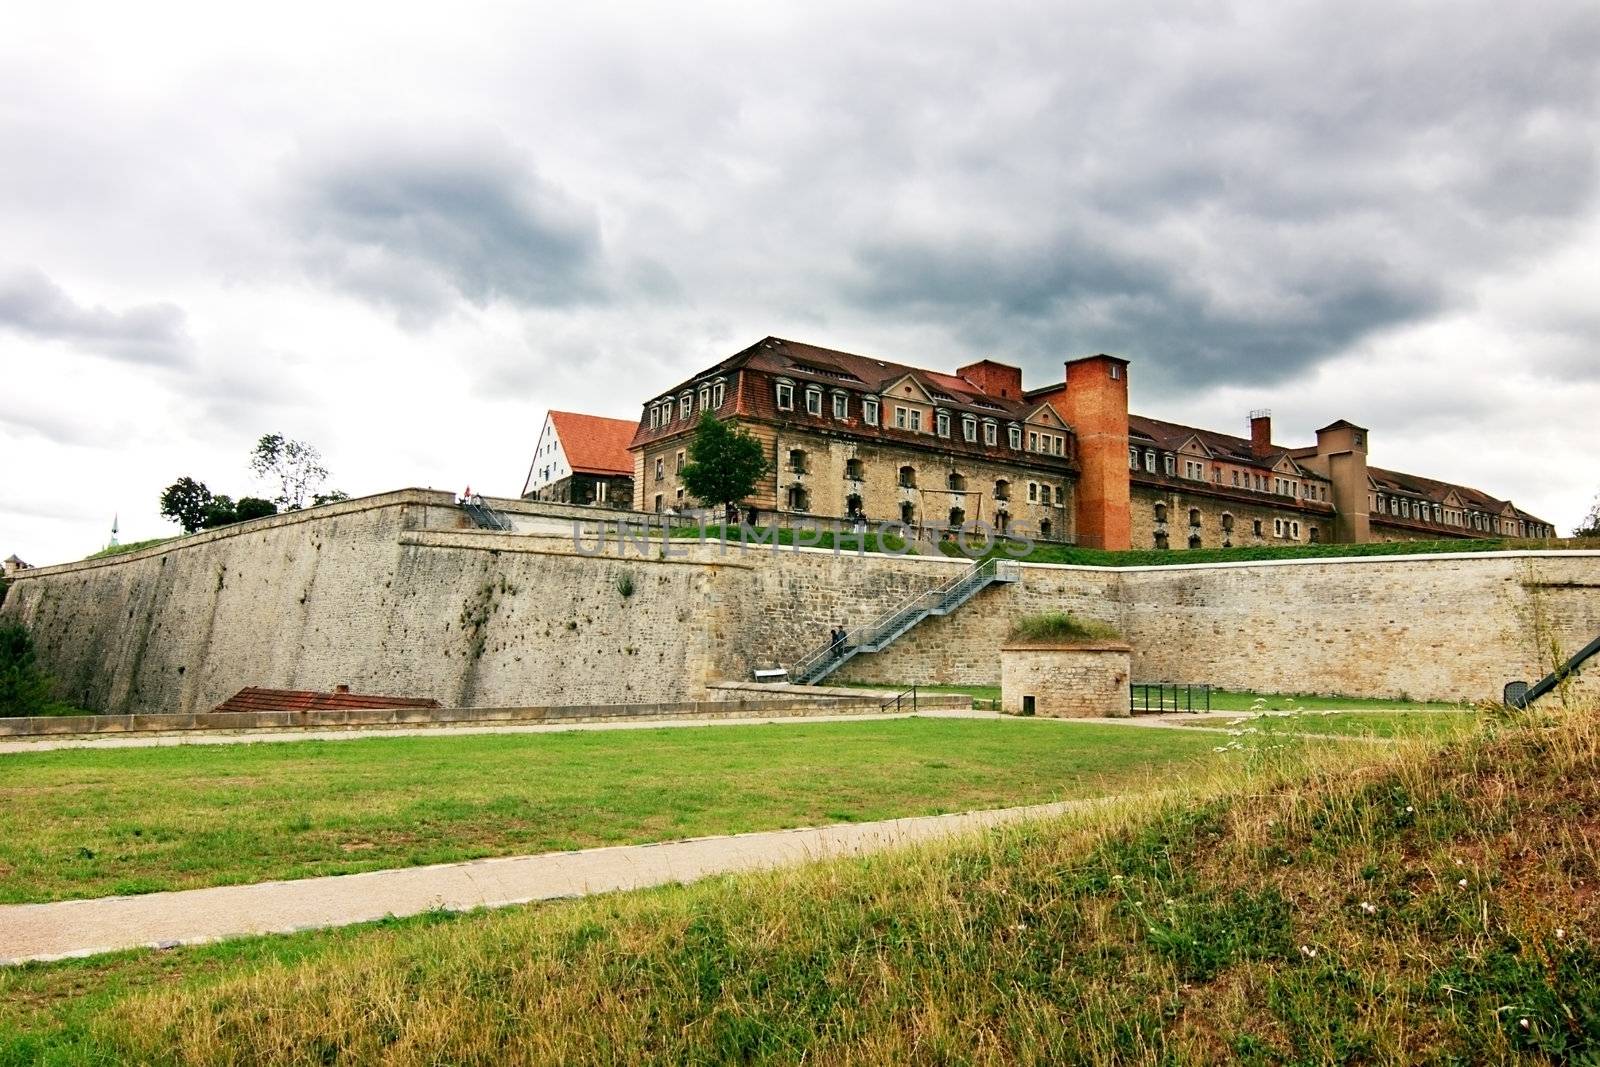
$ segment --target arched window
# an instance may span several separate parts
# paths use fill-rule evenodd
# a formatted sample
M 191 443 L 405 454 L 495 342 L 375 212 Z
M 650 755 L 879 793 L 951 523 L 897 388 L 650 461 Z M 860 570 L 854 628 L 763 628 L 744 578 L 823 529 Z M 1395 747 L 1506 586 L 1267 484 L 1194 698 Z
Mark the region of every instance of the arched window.
M 1201 511 L 1197 508 L 1191 508 L 1188 514 L 1190 527 L 1198 528 L 1201 524 Z
M 963 436 L 964 440 L 970 443 L 975 443 L 977 440 L 977 421 L 975 416 L 969 415 L 964 415 L 962 421 Z
M 858 481 L 862 479 L 863 475 L 863 466 L 862 461 L 858 458 L 851 458 L 846 460 L 845 471 L 845 478 L 848 480 Z
M 805 473 L 807 470 L 807 455 L 805 451 L 800 449 L 791 449 L 788 454 L 790 471 L 797 473 Z
M 1153 536 L 1154 547 L 1159 550 L 1165 550 L 1169 548 L 1169 541 L 1167 532 L 1164 530 L 1156 530 Z
M 899 470 L 899 479 L 898 484 L 904 488 L 914 488 L 916 485 L 916 474 L 914 466 L 902 466 Z
M 1052 532 L 1052 523 L 1047 519 L 1040 521 L 1039 530 L 1039 537 L 1043 540 L 1050 540 Z
M 994 489 L 994 496 L 997 501 L 1002 501 L 1009 500 L 1009 481 L 1005 479 L 1001 479 L 996 481 Z
M 947 477 L 948 488 L 953 491 L 965 491 L 965 480 L 963 475 L 955 471 L 950 471 Z
M 1154 505 L 1154 521 L 1158 524 L 1163 524 L 1167 522 L 1167 505 L 1163 502 L 1159 502 Z
M 846 499 L 846 516 L 852 519 L 863 515 L 862 506 L 862 498 L 857 494 L 850 494 Z
M 1188 547 L 1191 549 L 1199 549 L 1202 545 L 1201 535 L 1198 532 L 1190 533 L 1188 540 Z
M 1234 517 L 1229 513 L 1223 513 L 1221 517 L 1221 528 L 1226 533 L 1231 533 L 1234 528 Z
M 950 418 L 949 413 L 941 409 L 936 412 L 935 420 L 936 434 L 941 437 L 948 437 L 950 433 Z
M 787 493 L 787 502 L 790 510 L 803 512 L 809 510 L 809 495 L 804 486 L 797 484 L 790 484 Z

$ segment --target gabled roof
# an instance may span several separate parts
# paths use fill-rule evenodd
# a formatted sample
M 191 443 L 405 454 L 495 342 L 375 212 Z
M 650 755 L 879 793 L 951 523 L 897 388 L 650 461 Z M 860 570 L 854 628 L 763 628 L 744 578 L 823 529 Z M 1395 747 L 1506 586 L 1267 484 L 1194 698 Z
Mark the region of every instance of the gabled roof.
M 429 698 L 413 698 L 351 693 L 346 690 L 333 692 L 268 689 L 256 687 L 246 687 L 214 708 L 218 712 L 304 711 L 344 709 L 404 708 L 440 708 L 440 701 Z
M 637 427 L 633 421 L 551 410 L 549 416 L 572 471 L 590 474 L 631 475 L 634 467 L 627 448 Z
M 1444 504 L 1452 494 L 1458 499 L 1459 506 L 1497 515 L 1516 515 L 1526 520 L 1544 525 L 1552 525 L 1548 521 L 1517 508 L 1508 500 L 1499 499 L 1474 488 L 1400 472 L 1369 466 L 1368 475 L 1373 487 L 1380 491 L 1405 494 Z
M 1265 456 L 1254 455 L 1251 440 L 1210 430 L 1173 423 L 1134 414 L 1129 414 L 1130 440 L 1135 444 L 1152 443 L 1166 451 L 1177 452 L 1191 439 L 1197 440 L 1216 460 L 1271 470 L 1287 457 L 1293 462 L 1293 451 L 1274 444 Z M 1300 476 L 1324 480 L 1321 475 L 1300 468 Z

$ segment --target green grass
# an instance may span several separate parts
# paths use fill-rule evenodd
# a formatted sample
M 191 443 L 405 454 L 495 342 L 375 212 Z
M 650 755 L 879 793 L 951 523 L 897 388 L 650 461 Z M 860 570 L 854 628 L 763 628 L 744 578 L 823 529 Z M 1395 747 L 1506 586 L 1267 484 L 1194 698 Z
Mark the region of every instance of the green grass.
M 1409 542 L 1381 542 L 1358 544 L 1271 545 L 1172 550 L 1138 549 L 1114 551 L 1038 542 L 1025 555 L 1014 541 L 996 545 L 983 555 L 1031 562 L 1106 567 L 1171 566 L 1204 563 L 1405 555 L 1422 553 L 1487 552 L 1527 548 L 1593 547 L 1593 542 L 1533 541 L 1504 538 L 1481 538 Z M 806 547 L 873 552 L 885 551 L 869 528 L 861 549 L 854 534 L 835 534 L 828 530 L 806 534 L 797 542 Z M 778 528 L 775 539 L 779 545 L 790 546 L 797 544 L 796 530 Z M 699 527 L 682 527 L 671 530 L 672 538 L 694 538 L 700 536 Z M 955 541 L 940 544 L 943 554 L 958 557 L 965 555 Z M 902 540 L 890 536 L 887 550 L 904 555 Z M 707 525 L 706 537 L 717 538 L 723 528 L 719 525 Z M 731 543 L 738 543 L 739 532 L 735 526 L 728 534 Z M 757 528 L 764 537 L 768 528 Z M 969 537 L 977 546 L 982 541 Z
M 1422 734 L 1443 735 L 1470 732 L 1478 726 L 1482 717 L 1475 712 L 1410 710 L 1387 712 L 1312 712 L 1288 715 L 1246 715 L 1227 720 L 1208 718 L 1178 720 L 1184 726 L 1253 730 L 1263 734 L 1290 733 L 1337 735 L 1362 735 L 1387 738 Z
M 1014 621 L 1009 636 L 1011 640 L 1023 642 L 1064 642 L 1113 639 L 1120 636 L 1117 630 L 1109 625 L 1092 619 L 1080 619 L 1066 612 L 1054 611 L 1021 616 Z
M 155 546 L 176 539 L 170 537 L 166 538 L 156 538 L 109 546 L 89 555 L 86 559 L 97 559 L 109 557 L 131 552 Z
M 1402 698 L 1375 698 L 1297 694 L 1264 694 L 1251 691 L 1213 689 L 1211 696 L 1211 710 L 1246 712 L 1265 710 L 1294 710 L 1298 709 L 1351 711 L 1368 710 L 1442 711 L 1463 709 L 1464 705 L 1414 701 Z M 956 693 L 967 694 L 978 700 L 999 700 L 1000 686 L 970 685 L 926 685 L 917 683 L 918 692 L 932 694 Z M 913 683 L 867 683 L 850 681 L 838 683 L 846 687 L 902 692 L 911 688 Z
M 1053 724 L 912 719 L 875 722 L 746 726 L 83 750 L 0 756 L 0 902 L 13 903 L 324 875 L 476 858 L 1004 806 L 1141 788 L 1211 759 L 1209 738 L 1091 726 L 1066 737 Z
M 0 1062 L 799 1063 L 1405 1063 L 1594 1062 L 1600 1055 L 1600 910 L 1593 838 L 1584 830 L 1600 821 L 1600 728 L 1593 712 L 1498 723 L 1466 739 L 1286 752 L 1282 765 L 1233 756 L 1234 777 L 1187 796 L 1011 828 L 953 843 L 698 884 L 459 917 L 0 971 Z

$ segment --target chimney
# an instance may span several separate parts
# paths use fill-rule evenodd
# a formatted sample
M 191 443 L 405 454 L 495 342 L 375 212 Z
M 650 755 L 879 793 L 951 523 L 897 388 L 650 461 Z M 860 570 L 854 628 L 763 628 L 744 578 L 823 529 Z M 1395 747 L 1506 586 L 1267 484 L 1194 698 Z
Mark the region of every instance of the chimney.
M 1258 409 L 1250 413 L 1251 445 L 1252 454 L 1258 458 L 1264 457 L 1273 452 L 1271 426 L 1271 412 L 1267 409 Z
M 957 369 L 956 375 L 966 380 L 986 395 L 1003 398 L 1017 399 L 1022 396 L 1022 377 L 1020 368 L 985 359 Z

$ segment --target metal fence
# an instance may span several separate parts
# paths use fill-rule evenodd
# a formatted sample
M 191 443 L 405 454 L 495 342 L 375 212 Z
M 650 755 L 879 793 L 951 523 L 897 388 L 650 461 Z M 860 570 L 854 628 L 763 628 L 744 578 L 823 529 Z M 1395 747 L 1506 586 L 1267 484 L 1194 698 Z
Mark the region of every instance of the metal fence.
M 1164 683 L 1132 683 L 1129 688 L 1129 708 L 1132 713 L 1190 712 L 1210 712 L 1212 687 L 1208 685 Z

